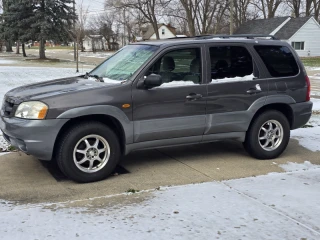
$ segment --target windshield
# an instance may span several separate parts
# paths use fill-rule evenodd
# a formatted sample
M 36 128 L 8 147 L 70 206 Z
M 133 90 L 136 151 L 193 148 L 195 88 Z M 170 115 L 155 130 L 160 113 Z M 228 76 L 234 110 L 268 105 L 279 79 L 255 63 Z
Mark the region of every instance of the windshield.
M 124 47 L 111 57 L 91 72 L 90 71 L 90 75 L 94 75 L 97 76 L 105 81 L 111 80 L 122 81 L 128 80 L 153 54 L 158 48 L 157 46 L 147 45 L 129 45 Z

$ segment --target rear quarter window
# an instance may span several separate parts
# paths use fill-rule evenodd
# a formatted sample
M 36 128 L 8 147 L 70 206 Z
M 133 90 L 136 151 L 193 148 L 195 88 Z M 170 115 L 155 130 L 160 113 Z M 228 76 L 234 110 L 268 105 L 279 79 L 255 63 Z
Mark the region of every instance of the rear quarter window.
M 299 68 L 297 63 L 293 55 L 293 54 L 289 48 L 285 46 L 254 46 L 255 49 L 263 61 L 265 65 L 272 77 L 288 77 L 297 75 L 299 72 Z

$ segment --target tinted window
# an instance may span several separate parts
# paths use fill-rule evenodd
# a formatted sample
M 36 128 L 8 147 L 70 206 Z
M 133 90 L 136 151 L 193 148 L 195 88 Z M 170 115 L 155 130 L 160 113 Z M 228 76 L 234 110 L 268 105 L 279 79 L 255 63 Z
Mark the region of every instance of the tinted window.
M 254 70 L 253 69 L 253 62 L 252 57 L 246 48 L 237 46 L 222 46 L 218 47 L 210 47 L 211 71 L 211 77 L 213 82 L 218 79 L 223 79 L 227 81 L 237 80 L 239 81 L 244 80 L 248 80 L 250 75 L 252 81 L 253 76 L 257 76 L 257 73 L 253 75 Z
M 168 83 L 176 81 L 182 81 L 187 82 L 192 84 L 192 82 L 197 84 L 201 83 L 201 56 L 199 47 L 192 49 L 181 49 L 169 52 L 162 56 L 149 70 L 147 74 L 148 75 L 152 73 L 161 75 L 163 83 Z
M 299 70 L 298 66 L 292 53 L 288 47 L 282 46 L 255 46 L 255 48 L 265 64 L 271 76 L 276 77 L 283 77 L 294 76 L 298 74 Z

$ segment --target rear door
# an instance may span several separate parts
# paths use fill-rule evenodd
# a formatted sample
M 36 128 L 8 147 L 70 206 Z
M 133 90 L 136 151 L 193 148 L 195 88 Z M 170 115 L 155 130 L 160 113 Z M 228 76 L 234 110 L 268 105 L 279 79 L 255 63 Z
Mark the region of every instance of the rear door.
M 200 44 L 194 45 L 186 45 L 174 47 L 165 50 L 152 62 L 149 65 L 139 78 L 140 83 L 150 74 L 158 74 L 162 76 L 163 84 L 159 87 L 148 89 L 143 89 L 133 85 L 133 110 L 134 132 L 134 142 L 141 142 L 157 140 L 185 138 L 177 143 L 193 142 L 200 142 L 204 131 L 206 119 L 206 102 L 207 90 L 205 82 L 204 65 L 203 67 L 205 48 Z
M 259 65 L 259 62 L 255 61 L 253 57 L 255 53 L 250 47 L 245 44 L 213 43 L 207 45 L 208 66 L 209 70 L 207 79 L 209 79 L 208 84 L 207 111 L 208 117 L 205 132 L 204 140 L 209 140 L 208 135 L 219 133 L 245 132 L 249 126 L 252 116 L 249 110 L 252 106 L 258 105 L 262 106 L 268 93 L 268 81 L 260 77 L 262 76 Z
M 272 45 L 255 45 L 254 48 L 263 61 L 268 73 L 267 74 L 267 78 L 271 80 L 269 80 L 269 94 L 271 98 L 277 95 L 277 99 L 282 96 L 287 99 L 293 99 L 297 102 L 304 102 L 306 99 L 307 93 L 306 76 L 302 68 L 301 71 L 297 63 L 299 57 L 294 53 L 292 48 L 288 46 L 276 45 L 277 43 Z M 286 103 L 295 103 L 290 101 Z

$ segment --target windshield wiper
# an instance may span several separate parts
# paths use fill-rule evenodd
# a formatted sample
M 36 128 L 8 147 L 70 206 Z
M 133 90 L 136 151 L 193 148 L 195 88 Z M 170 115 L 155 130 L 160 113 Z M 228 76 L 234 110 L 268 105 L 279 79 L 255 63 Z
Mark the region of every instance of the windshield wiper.
M 101 82 L 104 82 L 103 78 L 98 76 L 99 75 L 92 75 L 88 73 L 87 72 L 84 76 L 85 79 L 89 79 L 87 78 L 91 77 L 95 78 L 97 81 Z

